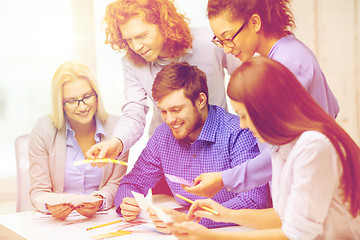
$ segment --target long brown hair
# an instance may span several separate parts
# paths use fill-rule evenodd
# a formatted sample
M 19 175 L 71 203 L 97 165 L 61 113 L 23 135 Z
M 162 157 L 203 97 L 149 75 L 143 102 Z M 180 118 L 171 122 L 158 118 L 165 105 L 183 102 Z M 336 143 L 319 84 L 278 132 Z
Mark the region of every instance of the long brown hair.
M 360 149 L 348 134 L 318 105 L 290 71 L 284 66 L 278 62 L 264 57 L 253 57 L 241 65 L 231 76 L 229 83 L 227 92 L 230 98 L 235 101 L 242 102 L 245 106 L 251 119 L 262 138 L 267 142 L 274 145 L 281 145 L 289 143 L 298 137 L 305 131 L 312 130 L 320 132 L 327 136 L 335 148 L 342 164 L 342 172 L 341 183 L 345 193 L 344 201 L 349 202 L 351 207 L 350 211 L 354 217 L 359 214 L 360 210 Z
M 105 44 L 110 44 L 113 49 L 119 51 L 123 50 L 134 63 L 139 64 L 143 64 L 147 62 L 139 55 L 134 52 L 128 45 L 126 41 L 122 38 L 122 34 L 118 25 L 124 24 L 135 16 L 140 16 L 149 23 L 158 25 L 162 35 L 165 39 L 164 45 L 168 51 L 170 58 L 182 55 L 185 53 L 186 49 L 191 47 L 192 38 L 190 33 L 190 29 L 188 25 L 188 19 L 182 14 L 178 12 L 172 0 L 119 0 L 108 5 L 106 9 L 106 14 L 104 20 L 106 24 L 106 39 Z
M 260 16 L 262 25 L 264 26 L 264 32 L 266 36 L 270 36 L 281 37 L 291 34 L 293 29 L 295 28 L 295 24 L 293 14 L 290 8 L 289 0 L 209 0 L 208 3 L 207 10 L 209 19 L 217 16 L 225 11 L 229 11 L 228 20 L 232 21 L 241 19 L 245 20 L 249 19 L 253 14 L 257 14 Z

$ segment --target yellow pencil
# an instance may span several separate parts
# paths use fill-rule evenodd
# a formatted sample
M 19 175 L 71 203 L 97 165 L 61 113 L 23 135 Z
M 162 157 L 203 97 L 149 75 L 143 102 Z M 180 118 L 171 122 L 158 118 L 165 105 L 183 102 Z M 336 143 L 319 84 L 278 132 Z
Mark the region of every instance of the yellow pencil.
M 193 201 L 192 200 L 178 194 L 175 194 L 176 196 L 183 200 L 188 202 L 192 204 L 195 202 Z M 216 215 L 218 215 L 220 214 L 216 211 L 209 208 L 205 206 L 202 206 L 204 207 L 200 207 L 207 211 Z
M 104 159 L 96 159 L 90 160 L 92 159 L 87 159 L 79 161 L 74 162 L 73 165 L 76 166 L 81 165 L 86 163 L 101 162 L 110 162 L 123 165 L 128 166 L 127 162 L 121 161 L 114 159 L 106 158 L 102 158 Z
M 86 229 L 87 231 L 98 228 L 105 226 L 107 226 L 113 224 L 122 222 L 122 220 L 119 220 L 115 221 L 107 223 L 92 227 Z

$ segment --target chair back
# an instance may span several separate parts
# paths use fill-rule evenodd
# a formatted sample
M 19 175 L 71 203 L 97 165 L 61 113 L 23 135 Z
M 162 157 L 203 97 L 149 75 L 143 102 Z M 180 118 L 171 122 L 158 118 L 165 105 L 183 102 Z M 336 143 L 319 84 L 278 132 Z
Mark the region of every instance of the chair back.
M 32 206 L 29 193 L 30 191 L 30 187 L 29 164 L 28 149 L 30 134 L 26 134 L 20 136 L 16 138 L 15 143 L 16 166 L 17 170 L 17 188 L 16 211 L 18 212 L 25 211 L 34 210 L 33 206 Z

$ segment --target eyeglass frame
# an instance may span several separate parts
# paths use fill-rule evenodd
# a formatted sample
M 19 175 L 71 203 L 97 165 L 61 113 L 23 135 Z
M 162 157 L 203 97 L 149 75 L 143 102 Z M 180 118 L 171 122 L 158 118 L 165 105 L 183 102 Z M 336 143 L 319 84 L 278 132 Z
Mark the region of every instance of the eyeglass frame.
M 248 20 L 244 22 L 244 23 L 238 30 L 231 38 L 223 39 L 224 40 L 216 39 L 218 38 L 214 35 L 213 39 L 211 41 L 217 46 L 223 48 L 224 46 L 224 45 L 230 48 L 234 48 L 236 45 L 233 41 L 242 30 L 244 29 L 248 22 Z M 224 41 L 230 42 L 234 45 L 232 46 L 230 46 L 226 44 L 224 44 Z
M 75 109 L 79 107 L 81 101 L 82 102 L 84 103 L 82 104 L 89 106 L 89 104 L 88 104 L 83 100 L 90 98 L 94 96 L 97 98 L 98 96 L 96 92 L 95 92 L 90 95 L 86 97 L 81 98 L 83 99 L 75 100 L 71 100 L 64 102 L 63 103 L 64 107 L 66 107 L 66 104 L 70 102 L 76 102 L 77 100 L 77 104 L 76 107 L 72 107 Z

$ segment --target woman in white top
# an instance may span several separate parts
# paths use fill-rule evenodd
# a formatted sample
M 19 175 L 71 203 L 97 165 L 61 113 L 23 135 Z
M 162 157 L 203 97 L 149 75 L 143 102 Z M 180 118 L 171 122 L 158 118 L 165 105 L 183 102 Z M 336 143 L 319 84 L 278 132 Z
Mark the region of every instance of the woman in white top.
M 206 217 L 217 221 L 234 223 L 259 230 L 247 232 L 233 232 L 211 231 L 191 221 L 173 224 L 172 229 L 175 235 L 181 239 L 288 239 L 360 239 L 360 149 L 351 138 L 311 97 L 288 69 L 278 62 L 262 57 L 255 57 L 243 63 L 232 75 L 228 87 L 228 93 L 234 108 L 240 117 L 240 124 L 242 128 L 248 128 L 259 140 L 270 144 L 273 170 L 272 179 L 272 195 L 274 208 L 257 210 L 250 209 L 234 210 L 227 209 L 209 199 L 196 201 L 189 210 L 188 217 Z M 218 216 L 201 210 L 200 206 L 207 206 L 219 212 Z

